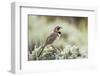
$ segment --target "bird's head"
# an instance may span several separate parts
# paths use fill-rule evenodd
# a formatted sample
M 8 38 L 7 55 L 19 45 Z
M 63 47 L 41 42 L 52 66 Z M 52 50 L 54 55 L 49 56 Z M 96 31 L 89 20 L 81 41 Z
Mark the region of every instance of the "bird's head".
M 56 26 L 54 29 L 54 32 L 58 32 L 61 28 L 60 26 Z

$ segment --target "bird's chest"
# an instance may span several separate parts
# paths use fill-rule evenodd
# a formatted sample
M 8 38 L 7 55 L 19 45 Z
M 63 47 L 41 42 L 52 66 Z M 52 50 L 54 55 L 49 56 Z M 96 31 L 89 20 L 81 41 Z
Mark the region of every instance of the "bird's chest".
M 58 34 L 54 42 L 54 44 L 58 42 L 60 38 L 61 35 Z

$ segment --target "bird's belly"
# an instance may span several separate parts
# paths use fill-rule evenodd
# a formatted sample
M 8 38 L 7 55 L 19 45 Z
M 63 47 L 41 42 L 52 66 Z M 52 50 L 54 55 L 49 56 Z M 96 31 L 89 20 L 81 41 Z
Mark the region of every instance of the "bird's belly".
M 53 44 L 57 44 L 55 43 L 59 42 L 59 40 L 60 36 L 58 36 L 53 43 Z

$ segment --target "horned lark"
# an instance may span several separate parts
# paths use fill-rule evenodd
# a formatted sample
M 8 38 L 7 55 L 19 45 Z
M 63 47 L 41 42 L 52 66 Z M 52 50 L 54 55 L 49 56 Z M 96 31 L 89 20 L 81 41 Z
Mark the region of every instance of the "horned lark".
M 42 47 L 41 51 L 38 56 L 39 57 L 42 53 L 44 49 L 47 45 L 51 45 L 61 34 L 60 29 L 62 28 L 60 26 L 56 26 L 53 31 L 54 32 L 50 34 L 47 38 L 44 45 Z

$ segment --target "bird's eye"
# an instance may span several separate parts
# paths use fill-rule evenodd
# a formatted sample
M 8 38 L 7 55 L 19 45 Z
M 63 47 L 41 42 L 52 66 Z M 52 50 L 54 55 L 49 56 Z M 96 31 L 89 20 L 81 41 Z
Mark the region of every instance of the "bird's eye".
M 60 27 L 58 27 L 57 30 L 60 30 Z

